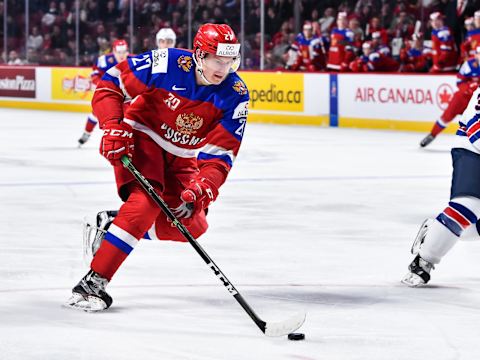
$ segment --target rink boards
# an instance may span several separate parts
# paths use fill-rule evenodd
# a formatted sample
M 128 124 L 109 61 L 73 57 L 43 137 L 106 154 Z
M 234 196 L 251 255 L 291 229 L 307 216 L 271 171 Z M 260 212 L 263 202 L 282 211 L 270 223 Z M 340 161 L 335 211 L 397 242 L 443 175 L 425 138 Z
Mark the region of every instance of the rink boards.
M 240 73 L 250 92 L 249 121 L 270 123 L 400 130 L 427 131 L 446 108 L 456 89 L 456 79 L 455 75 L 359 74 L 299 73 L 285 72 L 260 72 L 249 71 Z M 90 81 L 91 68 L 55 67 L 10 67 L 0 67 L 0 107 L 32 109 L 90 112 L 90 103 L 94 88 Z M 454 133 L 456 124 L 452 124 L 446 131 Z

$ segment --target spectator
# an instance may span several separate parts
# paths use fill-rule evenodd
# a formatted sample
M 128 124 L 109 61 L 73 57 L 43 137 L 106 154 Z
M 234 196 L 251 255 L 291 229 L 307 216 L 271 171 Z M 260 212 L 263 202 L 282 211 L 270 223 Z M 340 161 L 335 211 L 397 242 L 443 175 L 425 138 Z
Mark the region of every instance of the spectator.
M 97 44 L 93 41 L 92 37 L 88 34 L 87 34 L 82 38 L 81 51 L 82 53 L 88 55 L 93 55 L 98 54 L 98 50 L 99 48 Z M 89 67 L 93 61 L 93 60 L 88 62 Z
M 96 32 L 95 36 L 97 40 L 98 45 L 101 46 L 101 44 L 110 42 L 109 41 L 109 37 L 103 24 L 101 23 L 99 23 L 96 27 Z
M 288 21 L 284 21 L 286 22 L 283 22 L 279 31 L 273 35 L 272 42 L 273 46 L 274 46 L 282 42 L 287 39 L 292 32 Z
M 330 7 L 325 9 L 323 17 L 318 20 L 318 22 L 320 25 L 320 31 L 322 35 L 325 34 L 330 34 L 331 30 L 332 30 L 335 23 L 335 16 L 334 18 L 335 13 L 333 8 Z
M 401 38 L 405 40 L 410 38 L 412 36 L 414 29 L 413 21 L 411 20 L 406 11 L 400 11 L 399 15 L 393 19 L 389 31 L 392 36 L 396 38 Z
M 372 17 L 372 18 L 367 26 L 366 33 L 366 38 L 370 40 L 372 39 L 372 34 L 376 32 L 379 32 L 381 37 L 382 43 L 387 44 L 388 42 L 388 34 L 385 28 L 382 27 L 381 24 L 380 18 L 375 16 L 376 17 Z
M 267 14 L 265 20 L 265 30 L 267 34 L 275 34 L 279 29 L 281 25 L 280 18 L 276 15 L 275 10 L 273 7 L 269 7 L 267 11 Z
M 59 25 L 55 25 L 54 24 L 53 29 L 51 36 L 51 44 L 52 48 L 57 49 L 62 49 L 66 47 L 67 43 L 66 36 L 64 32 L 62 32 Z
M 353 32 L 354 36 L 353 46 L 356 48 L 361 48 L 362 43 L 364 39 L 364 32 L 362 28 L 360 27 L 360 23 L 358 19 L 357 18 L 353 18 L 349 20 L 349 29 Z
M 106 24 L 114 24 L 117 20 L 119 16 L 119 12 L 115 6 L 115 1 L 111 0 L 107 2 L 106 10 L 102 17 Z
M 72 12 L 67 9 L 67 4 L 63 1 L 59 3 L 58 17 L 57 15 L 56 20 L 57 24 L 64 24 L 71 25 L 73 22 L 73 16 Z
M 466 60 L 480 40 L 475 38 L 480 26 L 480 12 L 476 12 L 480 0 L 470 1 L 459 12 L 451 11 L 453 0 L 433 0 L 426 6 L 426 1 L 421 1 L 424 11 L 419 11 L 420 2 L 416 0 L 369 0 L 327 1 L 301 0 L 301 20 L 311 20 L 314 33 L 320 38 L 324 35 L 332 34 L 332 47 L 328 57 L 354 56 L 355 49 L 359 49 L 364 39 L 371 40 L 374 32 L 380 32 L 383 45 L 399 52 L 402 44 L 397 38 L 409 43 L 416 20 L 422 20 L 420 16 L 428 17 L 431 13 L 439 10 L 444 13 L 450 12 L 449 18 L 454 26 L 459 16 L 474 16 L 475 29 L 468 19 L 466 25 L 466 38 L 461 47 L 461 58 Z M 157 30 L 166 26 L 171 27 L 178 35 L 178 47 L 188 47 L 187 0 L 134 0 L 134 38 L 129 40 L 129 24 L 130 0 L 84 0 L 80 2 L 80 61 L 89 64 L 91 55 L 108 50 L 106 43 L 118 38 L 126 38 L 137 52 L 153 46 L 146 38 L 153 39 Z M 74 8 L 76 0 L 42 0 L 30 2 L 30 20 L 31 32 L 27 37 L 26 51 L 29 59 L 35 59 L 40 63 L 58 64 L 54 56 L 61 56 L 65 62 L 74 58 L 72 43 L 76 38 Z M 292 0 L 272 0 L 267 3 L 265 18 L 267 49 L 274 49 L 268 66 L 277 66 L 284 57 L 290 60 L 294 57 L 289 55 L 287 39 L 291 36 L 294 25 Z M 193 31 L 203 22 L 227 22 L 236 30 L 240 30 L 239 0 L 198 0 L 193 3 Z M 250 65 L 255 67 L 259 62 L 259 46 L 256 35 L 260 30 L 260 0 L 246 0 L 246 41 L 243 51 L 244 55 L 251 58 Z M 21 1 L 14 2 L 9 8 L 10 14 L 7 18 L 8 38 L 7 48 L 23 54 L 25 43 L 22 8 Z M 342 39 L 332 31 L 335 24 L 335 14 L 347 11 L 350 23 L 343 29 L 346 34 L 353 33 L 355 48 L 348 41 L 348 37 Z M 454 33 L 450 32 L 453 41 L 450 46 L 441 41 L 442 51 L 433 50 L 445 58 L 445 48 L 451 46 L 455 53 L 462 37 L 461 28 Z M 444 32 L 433 29 L 432 42 L 438 45 L 439 34 Z M 349 62 L 348 58 L 340 67 L 345 70 Z M 0 17 L 3 9 L 4 0 L 0 0 Z M 328 42 L 323 42 L 324 49 L 328 50 Z M 437 62 L 432 71 L 439 71 Z M 324 15 L 319 19 L 319 13 Z
M 382 6 L 380 14 L 380 22 L 382 27 L 384 28 L 392 22 L 393 18 L 392 12 L 389 3 L 384 3 Z
M 22 60 L 19 56 L 17 52 L 15 50 L 11 50 L 9 53 L 7 65 L 22 65 L 26 64 L 26 61 Z
M 40 49 L 43 43 L 43 37 L 39 32 L 38 26 L 33 26 L 32 28 L 32 32 L 29 36 L 27 42 L 27 48 L 36 51 Z

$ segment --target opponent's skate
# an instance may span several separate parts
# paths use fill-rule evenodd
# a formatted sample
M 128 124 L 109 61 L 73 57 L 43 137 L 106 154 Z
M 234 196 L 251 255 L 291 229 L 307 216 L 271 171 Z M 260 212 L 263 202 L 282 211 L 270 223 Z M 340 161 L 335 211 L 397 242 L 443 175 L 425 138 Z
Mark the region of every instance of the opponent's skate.
M 435 138 L 435 136 L 431 134 L 428 134 L 420 143 L 420 147 L 425 147 L 431 143 Z
M 424 221 L 421 226 L 412 245 L 411 249 L 411 253 L 416 256 L 408 268 L 410 272 L 406 274 L 401 282 L 411 287 L 416 287 L 424 285 L 430 280 L 430 271 L 434 269 L 434 265 L 420 257 L 420 255 L 418 254 L 427 234 L 429 226 L 433 223 L 434 219 L 429 218 Z
M 408 268 L 410 272 L 406 274 L 402 280 L 402 284 L 403 283 L 411 287 L 418 287 L 427 284 L 430 279 L 430 273 L 433 268 L 434 270 L 434 265 L 420 257 L 420 255 L 417 255 Z
M 106 310 L 111 306 L 113 300 L 110 295 L 106 293 L 105 288 L 108 284 L 108 280 L 102 277 L 91 269 L 72 290 L 72 295 L 65 304 L 65 306 L 89 312 L 94 312 Z
M 79 139 L 78 138 L 79 147 L 80 147 L 86 143 L 89 139 L 91 134 L 86 132 L 85 131 Z
M 113 210 L 108 211 L 102 211 L 97 213 L 95 221 L 84 220 L 83 243 L 83 247 L 84 261 L 88 266 L 93 257 L 98 250 L 103 240 L 104 236 L 114 219 L 117 215 L 119 211 Z

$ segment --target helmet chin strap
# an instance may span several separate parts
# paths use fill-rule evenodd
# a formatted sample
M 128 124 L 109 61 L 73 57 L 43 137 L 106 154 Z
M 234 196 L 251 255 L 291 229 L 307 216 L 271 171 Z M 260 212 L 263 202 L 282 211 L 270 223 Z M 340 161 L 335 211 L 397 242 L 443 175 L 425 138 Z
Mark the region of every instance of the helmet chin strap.
M 195 51 L 193 55 L 193 59 L 196 66 L 196 72 L 197 70 L 202 80 L 208 85 L 212 85 L 213 83 L 206 79 L 205 75 L 204 74 L 203 67 L 201 64 L 201 62 L 203 58 L 198 61 L 196 56 L 197 52 Z

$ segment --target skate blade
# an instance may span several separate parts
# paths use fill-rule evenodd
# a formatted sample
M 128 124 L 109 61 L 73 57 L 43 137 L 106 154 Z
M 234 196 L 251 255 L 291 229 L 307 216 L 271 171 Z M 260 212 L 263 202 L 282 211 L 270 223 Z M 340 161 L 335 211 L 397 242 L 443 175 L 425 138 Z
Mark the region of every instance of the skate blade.
M 86 300 L 82 295 L 77 294 L 73 294 L 71 298 L 65 302 L 62 306 L 64 307 L 91 313 L 96 312 L 100 312 L 106 310 L 107 306 L 105 302 L 99 298 L 94 296 L 88 296 Z
M 426 284 L 421 277 L 413 273 L 407 273 L 401 281 L 401 283 L 402 283 L 410 287 L 422 287 L 426 285 Z

